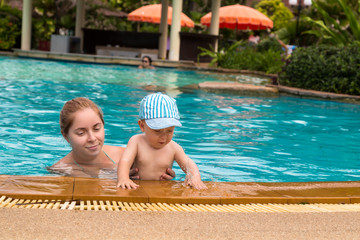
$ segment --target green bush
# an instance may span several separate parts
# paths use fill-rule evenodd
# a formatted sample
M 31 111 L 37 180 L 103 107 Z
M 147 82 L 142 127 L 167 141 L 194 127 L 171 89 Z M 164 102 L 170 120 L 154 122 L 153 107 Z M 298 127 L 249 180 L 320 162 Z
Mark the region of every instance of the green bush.
M 360 65 L 360 48 L 356 43 L 347 47 L 321 46 L 314 46 L 306 48 L 299 48 L 294 51 L 284 67 L 282 72 L 279 77 L 280 84 L 293 87 L 322 91 L 358 95 L 360 94 L 360 73 L 359 69 Z
M 226 68 L 231 69 L 248 70 L 259 71 L 272 74 L 280 72 L 284 63 L 283 59 L 282 59 L 284 51 L 282 50 L 281 46 L 277 40 L 272 38 L 262 40 L 258 45 L 249 44 L 247 41 L 241 40 L 234 43 L 229 47 L 223 48 L 217 52 L 214 52 L 214 49 L 210 48 L 211 50 L 199 47 L 202 52 L 198 56 L 209 56 L 213 58 L 210 65 L 214 65 L 216 62 L 218 67 Z
M 283 50 L 281 44 L 275 38 L 271 37 L 269 38 L 267 38 L 259 42 L 256 46 L 257 51 L 260 52 L 265 52 L 269 50 L 272 50 L 276 52 L 282 52 Z
M 259 71 L 272 74 L 280 72 L 284 63 L 282 59 L 282 54 L 283 52 L 282 47 L 279 43 L 275 38 L 268 38 L 259 42 L 256 46 L 245 43 L 240 46 L 242 47 L 233 48 L 232 51 L 228 51 L 218 63 L 220 67 L 232 69 L 248 70 Z
M 230 52 L 225 55 L 221 62 L 219 62 L 219 66 L 225 68 L 233 69 L 248 70 L 259 71 L 267 73 L 276 73 L 280 72 L 282 67 L 284 63 L 282 60 L 281 52 L 272 50 L 273 49 L 265 50 L 262 52 L 258 52 L 255 48 L 247 47 L 237 51 Z
M 18 10 L 6 5 L 2 5 L 4 6 L 0 6 L 0 49 L 7 50 L 11 49 L 16 43 L 17 38 L 20 36 L 21 30 L 21 11 Z

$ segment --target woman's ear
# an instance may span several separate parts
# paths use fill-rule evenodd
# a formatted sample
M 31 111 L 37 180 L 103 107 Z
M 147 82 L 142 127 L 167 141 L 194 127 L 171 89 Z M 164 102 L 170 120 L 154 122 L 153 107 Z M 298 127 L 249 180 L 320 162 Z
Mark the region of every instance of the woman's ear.
M 142 132 L 144 132 L 144 123 L 145 125 L 144 120 L 138 120 L 138 124 Z
M 62 130 L 61 133 L 65 140 L 69 143 L 69 139 L 67 135 L 68 134 L 65 134 Z

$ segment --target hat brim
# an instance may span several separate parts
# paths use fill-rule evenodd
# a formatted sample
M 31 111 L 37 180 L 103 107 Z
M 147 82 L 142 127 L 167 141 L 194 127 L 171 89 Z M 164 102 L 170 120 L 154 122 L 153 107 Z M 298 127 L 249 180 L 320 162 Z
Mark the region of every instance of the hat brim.
M 182 125 L 179 120 L 172 118 L 157 118 L 155 119 L 146 119 L 145 121 L 148 126 L 152 129 L 157 130 L 166 128 L 175 126 L 176 127 L 181 127 Z

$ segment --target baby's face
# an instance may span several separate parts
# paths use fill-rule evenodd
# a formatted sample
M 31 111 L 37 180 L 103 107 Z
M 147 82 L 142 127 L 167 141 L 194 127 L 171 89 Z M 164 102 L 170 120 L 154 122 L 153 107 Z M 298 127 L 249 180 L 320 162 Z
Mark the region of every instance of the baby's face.
M 162 129 L 156 130 L 152 129 L 148 127 L 145 121 L 142 121 L 142 127 L 139 122 L 139 124 L 141 129 L 145 134 L 146 139 L 150 146 L 156 149 L 160 149 L 167 145 L 172 139 L 174 132 L 175 127 L 170 127 Z

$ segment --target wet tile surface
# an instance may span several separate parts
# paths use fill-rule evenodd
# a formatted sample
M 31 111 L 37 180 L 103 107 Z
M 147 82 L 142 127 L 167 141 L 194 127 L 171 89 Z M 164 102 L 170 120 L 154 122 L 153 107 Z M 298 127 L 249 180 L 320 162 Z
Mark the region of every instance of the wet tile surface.
M 221 196 L 216 190 L 217 189 L 213 187 L 207 182 L 208 189 L 200 190 L 193 189 L 189 187 L 183 186 L 183 182 L 173 181 L 142 181 L 140 184 L 148 195 L 149 197 L 149 202 L 154 203 L 160 202 L 173 203 L 195 203 L 199 204 L 204 203 L 219 204 Z
M 74 177 L 52 177 L 24 176 L 13 176 L 9 175 L 8 177 L 0 177 L 0 195 L 4 195 L 15 198 L 43 199 L 48 199 L 50 198 L 58 200 L 71 200 L 72 197 Z
M 360 182 L 298 182 L 292 183 L 258 183 L 261 185 L 265 186 L 270 190 L 278 193 L 286 197 L 337 197 L 341 196 L 343 197 L 356 196 L 360 196 Z
M 224 182 L 210 182 L 207 187 L 211 186 L 213 192 L 220 196 L 220 203 L 224 204 L 249 203 L 262 203 L 266 202 L 279 203 L 286 203 L 286 198 L 280 194 L 272 191 L 267 187 L 257 183 Z
M 286 203 L 290 204 L 309 203 L 360 203 L 360 182 L 317 182 L 283 183 L 252 183 L 230 182 L 204 182 L 209 189 L 198 190 L 184 186 L 182 182 L 176 181 L 135 181 L 141 186 L 135 190 L 127 190 L 116 187 L 116 180 L 106 179 L 87 178 L 32 176 L 22 176 L 0 175 L 0 195 L 17 198 L 32 199 L 78 200 L 102 200 L 130 202 L 146 202 L 155 203 L 159 202 L 168 203 L 216 204 L 234 204 L 257 203 Z
M 118 201 L 141 202 L 148 202 L 148 197 L 143 188 L 141 187 L 135 190 L 131 189 L 132 190 L 126 189 L 116 188 L 116 180 L 108 179 L 86 178 L 75 178 L 74 189 L 74 194 L 73 196 L 74 200 L 111 200 Z M 134 182 L 138 183 L 137 181 Z
M 0 184 L 1 184 L 5 181 L 11 176 L 9 175 L 0 175 Z

